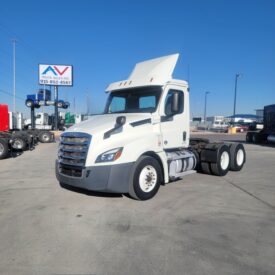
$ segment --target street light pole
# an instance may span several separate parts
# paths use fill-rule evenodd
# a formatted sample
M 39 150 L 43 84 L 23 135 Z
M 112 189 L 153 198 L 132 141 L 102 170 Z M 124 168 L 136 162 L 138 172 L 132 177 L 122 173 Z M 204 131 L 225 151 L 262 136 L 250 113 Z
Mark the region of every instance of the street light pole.
M 207 91 L 205 93 L 205 100 L 204 113 L 204 122 L 206 122 L 206 115 L 207 101 L 207 95 L 211 92 Z
M 16 39 L 14 39 L 12 40 L 13 46 L 13 112 L 16 112 L 16 41 L 17 43 Z
M 233 120 L 236 114 L 236 100 L 237 92 L 237 88 L 238 78 L 242 75 L 239 73 L 235 75 L 235 88 L 234 99 L 234 103 L 233 116 Z

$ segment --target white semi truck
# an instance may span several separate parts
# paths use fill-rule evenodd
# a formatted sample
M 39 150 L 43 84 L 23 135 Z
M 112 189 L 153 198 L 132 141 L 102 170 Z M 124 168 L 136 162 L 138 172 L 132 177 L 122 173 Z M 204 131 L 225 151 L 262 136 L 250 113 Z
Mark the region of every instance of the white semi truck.
M 37 113 L 35 117 L 35 129 L 39 129 L 50 130 L 52 129 L 52 125 L 49 125 L 49 115 L 46 113 L 40 112 L 42 113 Z M 31 128 L 31 119 L 26 119 L 24 123 L 24 124 L 27 128 Z
M 246 156 L 243 145 L 239 143 L 211 143 L 205 139 L 190 139 L 189 118 L 189 90 L 187 81 L 173 79 L 172 74 L 178 59 L 178 54 L 167 56 L 146 61 L 137 64 L 127 80 L 116 82 L 109 85 L 106 90 L 109 94 L 104 113 L 93 117 L 89 120 L 73 126 L 61 135 L 58 157 L 56 161 L 56 176 L 62 187 L 71 186 L 101 192 L 127 193 L 135 199 L 144 200 L 152 198 L 157 192 L 161 185 L 198 171 L 223 177 L 230 170 L 238 171 L 242 169 Z

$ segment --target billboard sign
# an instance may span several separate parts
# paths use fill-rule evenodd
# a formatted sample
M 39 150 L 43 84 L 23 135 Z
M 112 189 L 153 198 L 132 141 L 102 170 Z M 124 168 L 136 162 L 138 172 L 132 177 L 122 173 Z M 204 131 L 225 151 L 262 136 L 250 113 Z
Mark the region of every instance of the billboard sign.
M 72 86 L 73 84 L 73 76 L 72 72 L 73 70 L 71 65 L 57 65 L 43 64 L 39 64 L 39 84 L 44 85 L 65 86 Z

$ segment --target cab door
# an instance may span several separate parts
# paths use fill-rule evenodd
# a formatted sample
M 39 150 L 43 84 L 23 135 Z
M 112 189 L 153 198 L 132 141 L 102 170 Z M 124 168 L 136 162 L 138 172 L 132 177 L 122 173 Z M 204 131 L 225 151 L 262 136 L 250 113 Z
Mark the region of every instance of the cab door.
M 161 129 L 163 145 L 163 149 L 168 149 L 184 147 L 189 147 L 189 95 L 187 91 L 187 87 L 184 87 L 176 85 L 166 85 L 162 98 L 160 109 L 161 123 Z M 173 97 L 174 92 L 178 94 L 178 109 L 177 113 L 173 113 L 172 107 Z

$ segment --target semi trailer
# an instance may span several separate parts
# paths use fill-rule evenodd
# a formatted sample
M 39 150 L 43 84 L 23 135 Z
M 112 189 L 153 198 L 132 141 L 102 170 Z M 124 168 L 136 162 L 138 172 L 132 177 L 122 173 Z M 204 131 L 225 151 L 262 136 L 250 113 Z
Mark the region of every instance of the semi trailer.
M 54 136 L 51 132 L 44 130 L 28 129 L 30 130 L 20 130 L 20 127 L 16 127 L 17 123 L 16 118 L 20 117 L 19 121 L 22 121 L 21 117 L 13 115 L 8 112 L 8 105 L 0 104 L 0 159 L 4 159 L 14 150 L 20 150 L 33 149 L 35 144 L 39 141 L 44 143 L 47 142 L 51 142 L 54 140 Z M 10 128 L 10 124 L 14 126 L 17 128 Z
M 260 144 L 261 143 L 275 143 L 275 104 L 271 105 L 269 105 L 264 107 L 263 118 L 263 128 L 259 131 L 251 131 L 247 132 L 246 139 L 247 142 L 250 143 Z
M 225 143 L 221 142 L 213 143 L 206 139 L 190 138 L 189 99 L 189 90 L 187 81 L 173 79 L 172 74 L 177 62 L 179 55 L 175 54 L 142 62 L 137 64 L 127 80 L 120 81 L 110 84 L 105 91 L 109 94 L 104 113 L 100 115 L 96 115 L 88 120 L 73 126 L 64 132 L 61 136 L 56 165 L 56 176 L 61 186 L 66 188 L 71 186 L 88 190 L 113 193 L 128 193 L 133 199 L 146 200 L 155 196 L 160 186 L 198 171 L 204 173 L 219 176 L 225 176 L 229 170 L 240 171 L 246 160 L 246 154 L 243 145 L 239 143 Z

